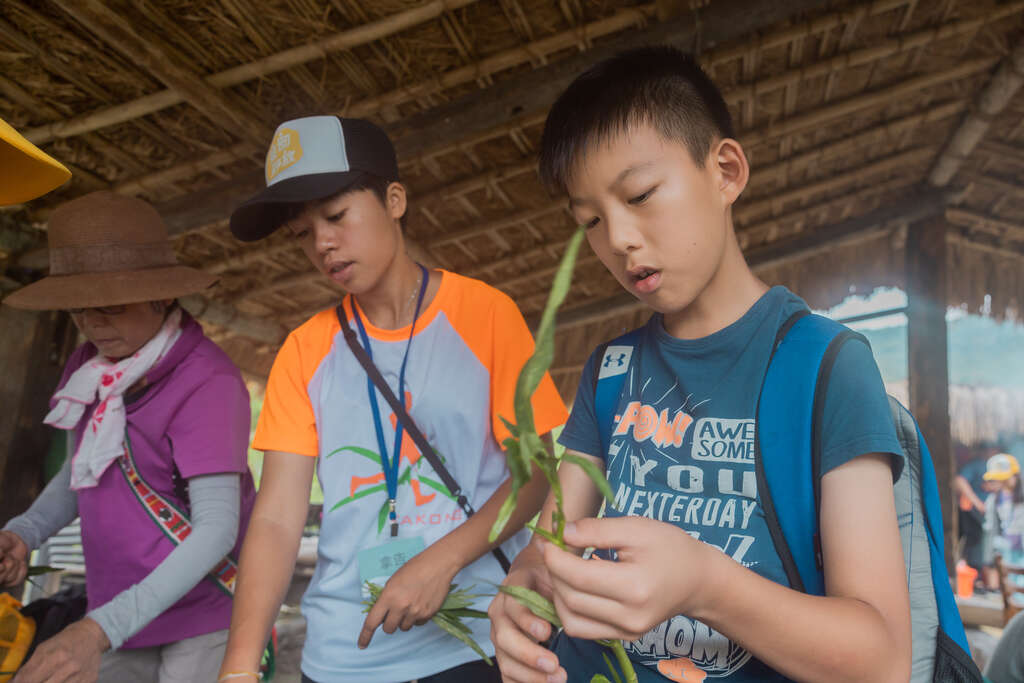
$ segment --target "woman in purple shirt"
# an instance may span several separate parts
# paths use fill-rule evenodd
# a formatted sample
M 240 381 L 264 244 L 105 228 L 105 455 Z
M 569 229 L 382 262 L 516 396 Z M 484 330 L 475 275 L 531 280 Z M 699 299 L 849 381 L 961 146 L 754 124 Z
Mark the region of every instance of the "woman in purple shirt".
M 79 515 L 81 522 L 89 613 L 41 645 L 15 678 L 18 683 L 120 681 L 166 683 L 214 680 L 227 638 L 236 555 L 251 511 L 255 491 L 246 458 L 250 421 L 249 397 L 238 369 L 174 299 L 207 289 L 215 278 L 178 264 L 163 221 L 147 202 L 106 192 L 96 192 L 63 204 L 54 211 L 49 224 L 50 275 L 10 295 L 4 302 L 19 308 L 68 310 L 86 341 L 70 357 L 44 422 L 67 432 L 70 457 L 27 512 L 11 520 L 0 533 L 0 585 L 13 585 L 25 579 L 28 553 Z

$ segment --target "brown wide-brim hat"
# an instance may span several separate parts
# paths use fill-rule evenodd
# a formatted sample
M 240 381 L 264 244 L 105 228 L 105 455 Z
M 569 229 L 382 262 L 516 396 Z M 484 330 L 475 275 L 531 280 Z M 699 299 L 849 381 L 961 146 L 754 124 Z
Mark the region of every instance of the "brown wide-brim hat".
M 50 275 L 16 291 L 4 298 L 4 303 L 16 308 L 46 310 L 99 307 L 175 298 L 205 291 L 218 280 L 215 276 L 179 264 L 164 223 L 155 209 L 143 200 L 100 190 L 60 205 L 51 216 L 48 229 Z

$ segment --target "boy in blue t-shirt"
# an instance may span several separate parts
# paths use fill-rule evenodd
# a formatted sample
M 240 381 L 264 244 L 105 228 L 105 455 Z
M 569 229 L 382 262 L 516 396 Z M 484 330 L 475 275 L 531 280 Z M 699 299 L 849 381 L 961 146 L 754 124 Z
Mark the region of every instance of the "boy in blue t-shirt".
M 602 452 L 594 400 L 594 373 L 614 372 L 593 355 L 586 364 L 561 444 L 605 470 L 617 501 L 605 519 L 594 519 L 602 499 L 581 467 L 568 463 L 559 470 L 568 521 L 564 540 L 573 547 L 613 549 L 617 562 L 590 561 L 537 539 L 518 556 L 506 582 L 535 589 L 552 598 L 565 628 L 550 652 L 540 644 L 551 635 L 550 625 L 502 594 L 491 604 L 492 638 L 505 682 L 588 681 L 593 673 L 607 673 L 595 639 L 622 639 L 642 681 L 725 679 L 729 682 L 799 680 L 858 681 L 907 681 L 910 671 L 911 638 L 908 593 L 891 486 L 903 464 L 882 381 L 868 346 L 858 343 L 844 344 L 836 360 L 824 408 L 820 525 L 827 596 L 811 596 L 791 589 L 765 523 L 754 465 L 755 418 L 759 391 L 778 328 L 805 303 L 782 286 L 770 288 L 752 273 L 739 250 L 731 210 L 748 182 L 749 167 L 721 94 L 691 57 L 671 48 L 640 48 L 604 61 L 577 78 L 550 110 L 543 136 L 539 171 L 548 186 L 568 194 L 570 210 L 586 228 L 591 248 L 623 286 L 654 311 L 633 354 L 607 452 Z M 548 499 L 540 523 L 549 525 L 553 501 Z

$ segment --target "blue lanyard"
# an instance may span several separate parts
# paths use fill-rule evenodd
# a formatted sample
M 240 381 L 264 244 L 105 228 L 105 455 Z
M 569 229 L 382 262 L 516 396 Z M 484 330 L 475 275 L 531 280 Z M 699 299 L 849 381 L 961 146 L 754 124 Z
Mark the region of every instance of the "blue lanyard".
M 397 488 L 403 430 L 402 420 L 396 418 L 394 446 L 390 459 L 387 452 L 377 397 L 377 390 L 371 378 L 367 375 L 368 396 L 375 427 L 388 496 L 389 516 L 391 523 L 391 537 L 398 536 L 398 527 L 395 503 L 397 495 Z M 422 264 L 417 264 L 422 272 L 419 294 L 399 375 L 398 399 L 404 403 L 405 399 L 404 387 L 406 366 L 416 324 L 424 297 L 429 277 L 427 269 Z M 353 296 L 352 301 L 353 312 L 362 343 L 372 361 L 372 352 L 369 339 Z

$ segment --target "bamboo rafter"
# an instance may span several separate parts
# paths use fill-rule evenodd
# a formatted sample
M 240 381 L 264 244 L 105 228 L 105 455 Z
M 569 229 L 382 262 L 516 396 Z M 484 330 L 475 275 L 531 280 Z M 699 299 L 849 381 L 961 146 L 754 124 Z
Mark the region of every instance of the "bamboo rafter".
M 178 64 L 156 35 L 139 36 L 130 22 L 120 14 L 108 8 L 97 0 L 54 0 L 59 7 L 124 56 L 131 59 L 147 72 L 183 96 L 186 101 L 223 129 L 257 144 L 270 137 L 270 130 L 260 118 L 231 100 L 187 68 Z
M 166 179 L 184 180 L 193 172 L 212 170 L 224 165 L 226 157 L 220 152 L 207 158 L 183 164 L 138 180 L 134 190 L 141 186 L 154 187 Z M 798 39 L 809 32 L 821 31 L 839 25 L 850 18 L 850 12 L 840 12 L 802 25 L 797 29 L 788 29 L 763 37 L 757 44 L 763 49 Z M 899 40 L 893 39 L 888 41 L 886 47 L 862 51 L 845 58 L 853 63 L 890 53 Z M 921 41 L 930 37 L 954 35 L 963 30 L 956 25 L 950 27 L 914 34 L 912 41 Z M 487 72 L 510 65 L 510 55 L 504 54 L 491 58 L 492 64 L 478 64 L 474 67 Z M 799 69 L 780 75 L 769 81 L 773 88 L 785 83 L 793 83 L 802 77 Z M 733 58 L 735 52 L 731 50 L 711 51 L 704 60 L 711 64 L 721 63 Z M 222 87 L 236 83 L 232 79 L 238 75 L 237 70 L 228 70 L 221 74 L 233 74 L 232 78 L 223 77 L 219 74 L 208 79 L 211 85 Z M 369 101 L 354 105 L 350 113 L 362 115 L 376 111 L 380 102 Z M 906 4 L 902 2 L 877 2 L 870 5 L 869 13 L 879 13 Z M 831 69 L 842 60 L 836 58 L 822 64 L 814 65 L 804 76 Z M 556 48 L 564 45 L 567 37 L 564 33 L 546 40 L 553 41 L 546 49 Z M 262 150 L 255 147 L 249 150 L 239 149 L 238 154 L 261 154 Z M 997 15 L 1002 16 L 1017 10 L 1015 6 L 1000 9 Z M 607 29 L 600 26 L 588 26 L 588 30 L 598 34 Z M 749 95 L 744 88 L 733 96 L 740 99 Z M 617 30 L 622 28 L 622 20 L 614 22 L 612 29 Z M 532 53 L 539 47 L 531 44 L 525 48 Z M 29 139 L 35 139 L 35 129 L 29 129 Z M 133 104 L 128 102 L 120 111 L 130 110 Z M 454 82 L 464 78 L 464 74 L 453 76 Z M 540 120 L 541 116 L 534 116 L 530 123 Z M 435 84 L 425 84 L 424 88 L 438 87 Z M 423 89 L 415 85 L 409 87 L 415 90 Z M 979 20 L 960 24 L 977 24 Z M 384 98 L 395 97 L 394 92 Z
M 442 13 L 473 3 L 478 0 L 435 0 L 409 10 L 335 34 L 325 39 L 279 52 L 220 72 L 205 79 L 206 83 L 213 88 L 222 89 L 267 76 L 323 57 L 330 52 L 348 49 L 371 42 L 413 26 L 433 20 Z M 172 90 L 165 90 L 113 107 L 65 121 L 27 130 L 24 136 L 36 144 L 42 144 L 58 137 L 69 137 L 151 114 L 184 101 L 184 96 Z
M 946 210 L 946 219 L 952 224 L 967 228 L 971 231 L 984 232 L 1002 239 L 1009 239 L 1024 240 L 1024 224 L 1013 222 L 1006 219 L 956 207 L 951 207 Z
M 987 132 L 994 117 L 1003 111 L 1024 83 L 1024 42 L 1018 42 L 1013 51 L 1002 63 L 984 90 L 980 93 L 974 110 L 969 114 L 950 138 L 928 176 L 928 181 L 932 186 L 941 187 L 946 186 L 953 178 L 963 163 Z

